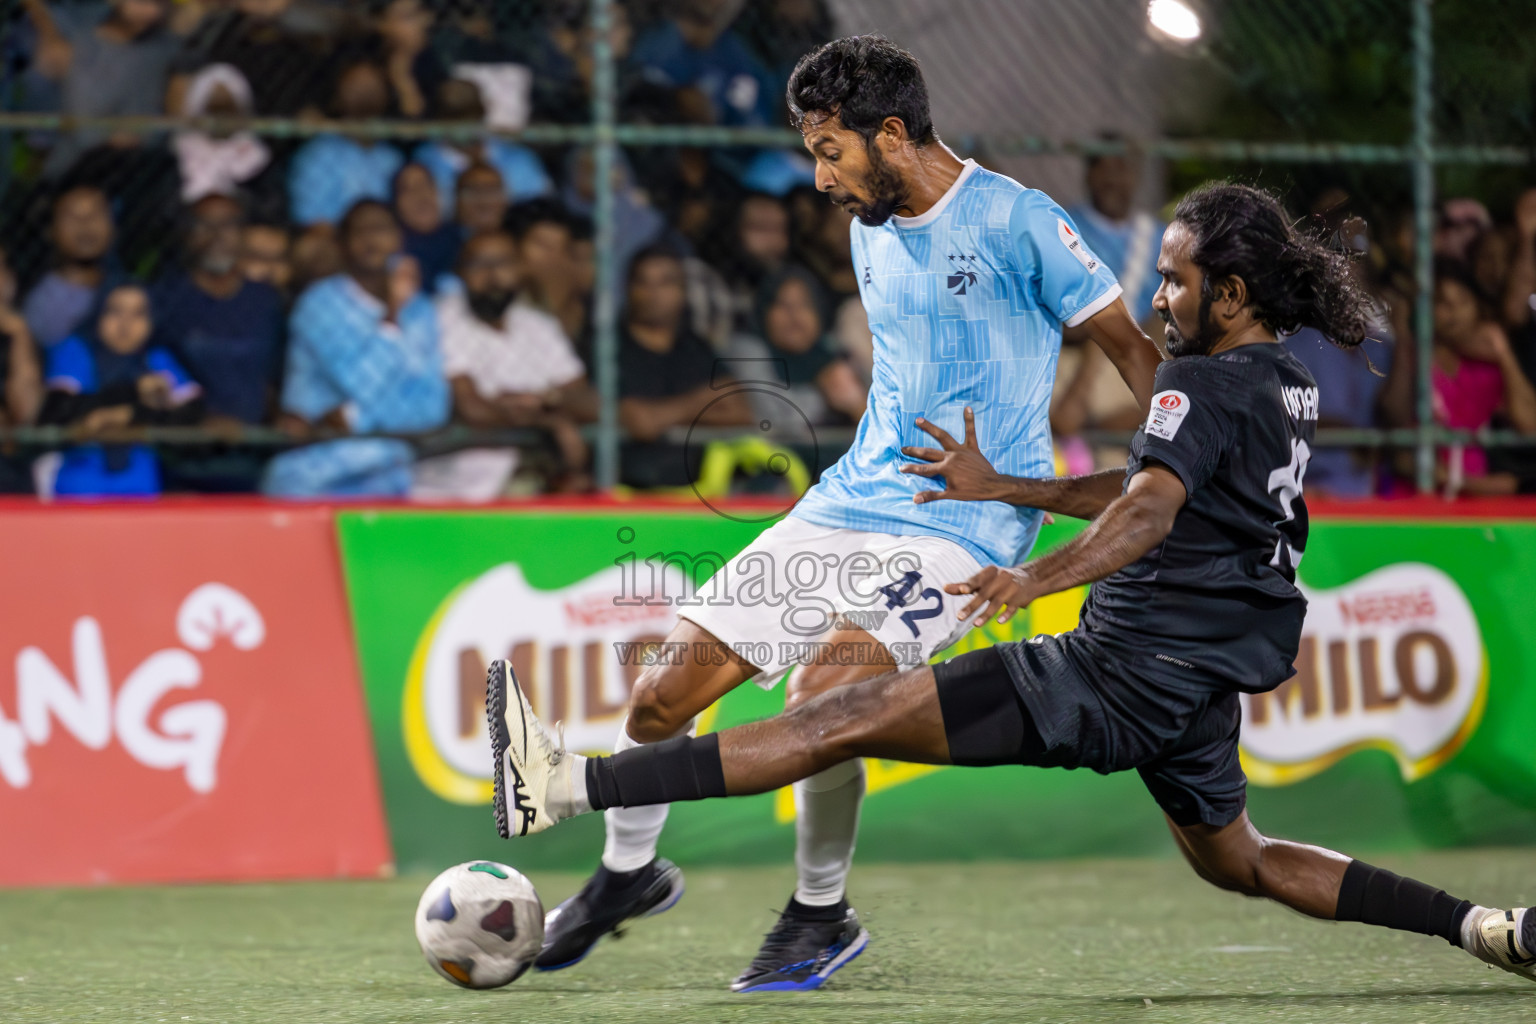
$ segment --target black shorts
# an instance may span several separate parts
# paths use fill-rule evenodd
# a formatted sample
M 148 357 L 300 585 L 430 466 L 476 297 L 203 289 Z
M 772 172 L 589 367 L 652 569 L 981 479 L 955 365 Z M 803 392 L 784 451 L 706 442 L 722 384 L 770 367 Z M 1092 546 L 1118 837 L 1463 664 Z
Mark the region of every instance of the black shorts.
M 1241 714 L 1236 692 L 1178 686 L 1140 675 L 1128 659 L 1088 641 L 1078 632 L 972 651 L 932 667 L 953 764 L 983 766 L 1010 764 L 1071 768 L 1086 767 L 1105 774 L 1135 768 L 1159 806 L 1175 824 L 1224 826 L 1239 818 L 1246 805 L 1246 779 L 1239 763 L 1238 742 Z

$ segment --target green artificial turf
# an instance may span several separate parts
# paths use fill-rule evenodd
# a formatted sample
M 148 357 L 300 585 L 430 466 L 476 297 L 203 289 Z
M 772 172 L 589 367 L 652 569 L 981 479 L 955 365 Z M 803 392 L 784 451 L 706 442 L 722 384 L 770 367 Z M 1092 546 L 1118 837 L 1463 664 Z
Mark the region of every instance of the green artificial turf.
M 502 990 L 469 993 L 446 984 L 425 965 L 414 943 L 410 920 L 425 877 L 390 881 L 0 892 L 0 1022 L 148 1021 L 251 1022 L 640 1022 L 953 1022 L 957 1021 L 1340 1022 L 1536 1021 L 1536 986 L 1478 964 L 1441 941 L 1352 925 L 1318 924 L 1276 907 L 1211 890 L 1174 860 L 859 865 L 852 895 L 873 935 L 872 946 L 819 993 L 734 996 L 725 987 L 750 958 L 792 884 L 789 868 L 691 869 L 688 893 L 677 908 L 601 946 L 584 963 L 563 972 L 530 975 Z M 1536 858 L 1526 849 L 1383 857 L 1382 863 L 1486 904 L 1536 903 Z M 533 878 L 550 906 L 581 882 L 576 875 L 539 874 Z

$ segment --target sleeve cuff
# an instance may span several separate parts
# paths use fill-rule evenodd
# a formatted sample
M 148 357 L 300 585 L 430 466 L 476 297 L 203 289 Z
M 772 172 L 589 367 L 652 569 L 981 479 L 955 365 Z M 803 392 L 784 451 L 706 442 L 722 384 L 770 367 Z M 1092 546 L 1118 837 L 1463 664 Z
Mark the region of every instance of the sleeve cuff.
M 1186 500 L 1193 496 L 1196 486 L 1191 473 L 1180 461 L 1174 458 L 1169 458 L 1149 448 L 1143 451 L 1143 468 L 1151 464 L 1159 465 L 1175 473 L 1179 478 L 1186 490 Z
M 1068 319 L 1062 323 L 1067 327 L 1076 327 L 1112 304 L 1122 293 L 1122 289 L 1119 283 L 1114 283 L 1101 294 L 1081 308 Z

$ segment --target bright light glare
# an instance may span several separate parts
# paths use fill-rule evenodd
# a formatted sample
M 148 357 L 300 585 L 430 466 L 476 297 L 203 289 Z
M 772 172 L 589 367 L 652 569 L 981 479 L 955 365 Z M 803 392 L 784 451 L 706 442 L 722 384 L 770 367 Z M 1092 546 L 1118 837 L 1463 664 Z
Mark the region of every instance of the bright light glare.
M 1148 17 L 1151 25 L 1159 31 L 1174 39 L 1187 42 L 1200 38 L 1202 28 L 1199 18 L 1189 6 L 1180 0 L 1150 0 L 1148 7 Z

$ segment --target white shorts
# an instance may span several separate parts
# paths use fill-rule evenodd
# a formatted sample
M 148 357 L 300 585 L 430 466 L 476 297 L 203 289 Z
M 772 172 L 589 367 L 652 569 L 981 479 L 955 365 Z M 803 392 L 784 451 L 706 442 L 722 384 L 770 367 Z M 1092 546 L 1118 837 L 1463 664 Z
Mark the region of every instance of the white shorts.
M 678 601 L 678 615 L 699 625 L 761 671 L 752 679 L 765 689 L 772 688 L 790 667 L 813 664 L 869 663 L 875 653 L 848 644 L 834 650 L 826 640 L 837 628 L 863 628 L 904 668 L 921 664 L 959 639 L 969 626 L 957 618 L 966 599 L 946 594 L 943 585 L 968 580 L 982 567 L 970 553 L 951 540 L 930 536 L 905 536 L 820 526 L 792 516 L 777 522 L 698 589 L 693 601 Z

